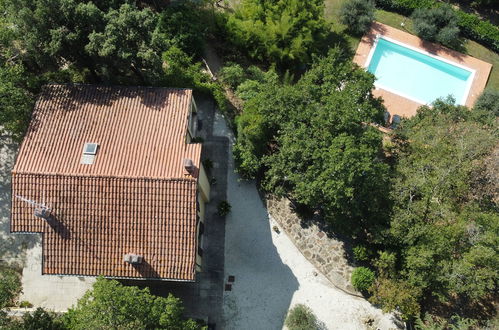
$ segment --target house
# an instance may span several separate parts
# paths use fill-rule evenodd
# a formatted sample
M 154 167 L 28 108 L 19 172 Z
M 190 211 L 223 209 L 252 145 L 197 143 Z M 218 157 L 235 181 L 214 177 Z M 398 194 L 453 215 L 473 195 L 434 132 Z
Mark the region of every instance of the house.
M 47 85 L 43 89 L 35 105 L 31 123 L 20 149 L 12 174 L 12 209 L 11 232 L 42 233 L 42 274 L 61 275 L 96 276 L 101 275 L 112 278 L 140 278 L 182 281 L 194 281 L 196 272 L 201 270 L 202 258 L 202 240 L 205 204 L 210 199 L 210 186 L 201 162 L 201 144 L 191 143 L 196 131 L 196 107 L 191 90 L 141 87 L 117 87 L 82 85 Z

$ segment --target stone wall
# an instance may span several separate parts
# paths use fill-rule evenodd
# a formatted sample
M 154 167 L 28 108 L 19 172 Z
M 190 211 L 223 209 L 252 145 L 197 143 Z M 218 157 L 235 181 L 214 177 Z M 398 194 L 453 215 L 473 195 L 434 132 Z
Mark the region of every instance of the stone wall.
M 343 242 L 330 237 L 315 224 L 310 225 L 306 228 L 302 227 L 300 219 L 292 209 L 290 201 L 284 198 L 267 197 L 267 208 L 270 215 L 278 222 L 281 227 L 291 239 L 295 245 L 308 260 L 338 288 L 352 295 L 361 296 L 350 284 L 350 278 L 353 267 L 349 265 L 345 255 L 344 246 Z

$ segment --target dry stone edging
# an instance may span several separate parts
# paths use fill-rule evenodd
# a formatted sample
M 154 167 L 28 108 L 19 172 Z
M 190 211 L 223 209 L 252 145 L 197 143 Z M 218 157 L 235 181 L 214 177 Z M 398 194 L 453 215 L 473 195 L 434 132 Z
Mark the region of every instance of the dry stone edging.
M 344 252 L 343 242 L 335 239 L 331 238 L 315 224 L 311 225 L 306 229 L 301 226 L 301 220 L 292 209 L 290 201 L 286 198 L 278 198 L 271 196 L 267 196 L 266 201 L 268 212 L 286 233 L 305 258 L 309 261 L 336 287 L 349 294 L 360 297 L 364 297 L 359 292 L 354 289 L 350 283 L 350 278 L 353 268 L 349 265 Z

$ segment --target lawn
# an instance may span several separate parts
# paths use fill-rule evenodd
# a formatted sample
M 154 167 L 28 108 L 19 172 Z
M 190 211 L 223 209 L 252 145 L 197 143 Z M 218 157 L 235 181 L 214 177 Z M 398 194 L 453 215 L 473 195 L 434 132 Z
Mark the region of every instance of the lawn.
M 492 64 L 493 68 L 489 77 L 487 88 L 499 90 L 499 54 L 498 54 L 475 42 L 467 39 L 465 41 L 466 54 L 475 57 L 484 61 Z M 381 10 L 376 10 L 376 20 L 387 25 L 400 29 L 413 34 L 412 22 L 410 18 L 394 13 Z M 345 31 L 346 27 L 339 22 L 339 10 L 342 4 L 349 0 L 325 0 L 325 16 L 327 20 L 333 24 L 333 31 L 339 33 Z M 348 40 L 354 51 L 358 47 L 359 38 L 349 36 Z M 402 21 L 404 24 L 403 28 L 401 25 Z

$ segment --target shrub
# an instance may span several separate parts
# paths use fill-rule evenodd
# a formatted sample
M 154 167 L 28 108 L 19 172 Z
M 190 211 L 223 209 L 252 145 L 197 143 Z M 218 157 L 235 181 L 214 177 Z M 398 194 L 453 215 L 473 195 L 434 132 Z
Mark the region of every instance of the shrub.
M 374 295 L 368 299 L 372 303 L 381 305 L 384 312 L 390 312 L 397 309 L 400 312 L 403 319 L 407 320 L 420 314 L 420 306 L 418 301 L 421 296 L 421 290 L 412 286 L 407 282 L 388 279 L 379 279 L 375 285 L 371 287 L 370 292 Z
M 365 267 L 358 267 L 353 270 L 351 277 L 351 280 L 352 284 L 356 290 L 363 292 L 367 291 L 372 285 L 375 279 L 375 275 L 374 272 L 369 269 Z
M 21 291 L 21 286 L 20 277 L 18 273 L 14 270 L 9 268 L 2 268 L 0 271 L 0 308 L 9 307 L 7 306 L 12 306 L 14 301 L 16 297 Z
M 289 330 L 308 330 L 317 329 L 317 319 L 310 308 L 302 304 L 297 304 L 290 310 L 286 319 L 285 324 Z
M 465 12 L 457 9 L 455 12 L 458 18 L 458 25 L 463 35 L 468 38 L 476 41 L 488 47 L 497 52 L 499 52 L 499 27 L 496 26 L 488 21 L 482 19 L 478 16 L 474 14 Z M 378 7 L 391 11 L 397 12 L 404 15 L 409 15 L 413 13 L 415 9 L 419 8 L 430 9 L 440 4 L 434 0 L 375 0 Z
M 448 6 L 442 6 L 430 9 L 416 9 L 412 16 L 414 27 L 414 29 L 419 37 L 429 41 L 436 41 L 444 45 L 451 47 L 457 47 L 459 44 L 459 33 L 460 31 L 457 25 L 458 20 L 453 9 Z
M 347 25 L 349 31 L 356 35 L 361 35 L 365 33 L 369 28 L 371 24 L 375 18 L 375 6 L 373 0 L 352 0 L 344 3 L 340 11 L 340 19 L 343 24 Z
M 499 116 L 499 90 L 493 90 L 489 89 L 484 91 L 479 97 L 476 102 L 474 106 L 474 110 L 479 110 L 492 113 L 491 114 L 496 117 Z
M 55 313 L 47 311 L 41 308 L 37 308 L 34 312 L 29 313 L 25 313 L 22 318 L 22 329 L 35 329 L 59 330 L 65 329 L 59 317 Z
M 367 261 L 369 258 L 369 253 L 368 249 L 364 246 L 357 246 L 353 248 L 353 253 L 355 260 L 360 261 Z
M 222 82 L 228 85 L 234 90 L 245 80 L 245 74 L 244 70 L 239 64 L 235 63 L 231 63 L 230 65 L 226 66 L 223 67 L 220 71 L 220 78 Z
M 226 201 L 222 201 L 218 204 L 217 209 L 217 211 L 218 215 L 223 216 L 225 216 L 229 214 L 231 210 L 231 205 Z

